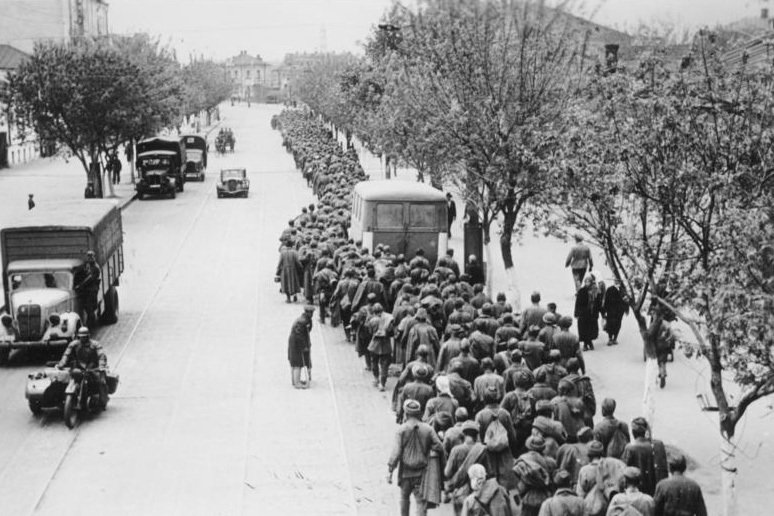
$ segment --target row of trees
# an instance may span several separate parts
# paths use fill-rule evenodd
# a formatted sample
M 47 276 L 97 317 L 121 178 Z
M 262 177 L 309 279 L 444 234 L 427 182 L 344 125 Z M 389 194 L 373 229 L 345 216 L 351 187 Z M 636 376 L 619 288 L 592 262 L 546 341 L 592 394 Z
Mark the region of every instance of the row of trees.
M 622 66 L 594 49 L 593 32 L 562 8 L 548 8 L 541 3 L 504 0 L 421 0 L 413 11 L 396 4 L 367 42 L 364 59 L 331 56 L 304 75 L 297 90 L 302 100 L 338 126 L 362 139 L 372 150 L 397 157 L 436 184 L 455 184 L 481 217 L 488 241 L 492 222 L 498 222 L 504 265 L 512 272 L 511 240 L 529 225 L 561 237 L 579 230 L 601 249 L 612 272 L 622 286 L 640 330 L 647 357 L 646 390 L 655 385 L 655 342 L 663 318 L 680 317 L 694 334 L 685 351 L 708 360 L 723 442 L 721 462 L 727 514 L 735 514 L 734 475 L 735 430 L 750 405 L 774 392 L 774 80 L 772 67 L 728 66 L 714 34 L 704 31 L 695 36 L 690 53 L 675 59 L 658 44 L 643 48 Z M 654 409 L 647 391 L 645 413 L 653 420 Z
M 9 107 L 12 117 L 22 130 L 32 127 L 42 141 L 56 143 L 60 151 L 79 160 L 94 186 L 96 195 L 103 197 L 102 174 L 109 155 L 116 152 L 120 145 L 154 135 L 164 128 L 178 126 L 184 116 L 211 110 L 231 95 L 231 84 L 222 66 L 209 61 L 196 61 L 184 67 L 179 64 L 173 52 L 145 33 L 129 37 L 112 37 L 108 39 L 82 40 L 68 44 L 43 43 L 36 46 L 31 57 L 9 76 L 4 101 Z

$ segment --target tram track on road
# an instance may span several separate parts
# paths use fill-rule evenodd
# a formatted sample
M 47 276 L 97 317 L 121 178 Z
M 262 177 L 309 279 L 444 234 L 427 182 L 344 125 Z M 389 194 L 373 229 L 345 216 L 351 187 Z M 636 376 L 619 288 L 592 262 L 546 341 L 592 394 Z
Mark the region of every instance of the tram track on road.
M 206 206 L 214 194 L 210 191 L 204 194 L 195 214 L 191 219 L 172 259 L 168 261 L 160 280 L 145 304 L 120 348 L 118 355 L 112 362 L 111 371 L 118 372 L 121 361 L 133 340 L 136 333 L 169 277 L 170 273 L 178 264 L 184 245 L 190 238 L 203 213 Z M 56 462 L 55 467 L 42 487 L 39 494 L 35 496 L 34 502 L 29 510 L 22 514 L 30 514 L 36 512 L 40 507 L 44 500 L 49 488 L 56 479 L 57 475 L 77 441 L 82 431 L 79 426 L 69 432 L 69 438 L 63 443 L 64 447 Z M 100 332 L 100 336 L 110 337 L 114 330 L 110 328 L 103 332 Z M 0 474 L 0 480 L 5 475 L 5 471 L 13 461 L 10 461 Z M 131 203 L 126 209 L 133 209 L 139 203 Z M 40 428 L 46 428 L 47 424 Z M 27 440 L 34 437 L 30 436 Z

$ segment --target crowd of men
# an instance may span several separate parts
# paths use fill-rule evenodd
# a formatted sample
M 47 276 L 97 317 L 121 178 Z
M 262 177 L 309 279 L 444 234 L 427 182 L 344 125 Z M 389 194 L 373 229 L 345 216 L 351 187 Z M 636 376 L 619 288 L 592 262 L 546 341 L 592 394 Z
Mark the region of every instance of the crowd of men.
M 318 305 L 320 322 L 343 326 L 345 334 L 372 373 L 374 387 L 385 391 L 390 370 L 399 374 L 392 396 L 398 427 L 388 463 L 388 481 L 392 482 L 395 470 L 401 493 L 401 515 L 408 515 L 413 495 L 417 515 L 445 503 L 451 503 L 456 514 L 473 515 L 705 515 L 706 511 L 699 486 L 682 475 L 687 465 L 681 454 L 668 455 L 662 442 L 652 438 L 646 419 L 636 417 L 630 425 L 615 418 L 616 401 L 608 397 L 601 402 L 599 416 L 592 382 L 587 375 L 580 338 L 571 330 L 574 318 L 557 312 L 556 304 L 543 305 L 539 292 L 532 293 L 530 306 L 516 314 L 503 293 L 492 300 L 487 296 L 475 261 L 462 272 L 451 251 L 432 264 L 420 249 L 415 256 L 395 255 L 388 246 L 378 244 L 372 252 L 347 236 L 352 185 L 367 178 L 353 149 L 344 150 L 324 124 L 302 110 L 287 110 L 272 120 L 272 126 L 282 131 L 283 143 L 320 202 L 307 207 L 283 230 L 276 279 L 289 303 L 302 296 L 308 305 Z M 308 309 L 300 325 L 312 326 Z

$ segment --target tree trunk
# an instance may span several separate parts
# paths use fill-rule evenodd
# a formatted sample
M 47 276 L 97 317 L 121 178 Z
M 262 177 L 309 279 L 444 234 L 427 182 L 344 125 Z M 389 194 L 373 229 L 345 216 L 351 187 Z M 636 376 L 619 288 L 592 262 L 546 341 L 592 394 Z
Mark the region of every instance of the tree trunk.
M 736 516 L 737 512 L 737 500 L 735 486 L 737 471 L 735 452 L 735 445 L 733 436 L 728 437 L 721 435 L 721 441 L 720 448 L 721 454 L 720 458 L 721 480 L 723 503 L 723 516 Z
M 658 337 L 658 329 L 660 328 L 662 319 L 661 315 L 657 315 L 648 327 L 645 316 L 635 310 L 634 314 L 638 324 L 643 342 L 643 351 L 645 359 L 644 386 L 642 404 L 642 414 L 648 422 L 652 435 L 655 424 L 656 409 L 655 400 L 655 391 L 656 379 L 658 375 L 658 366 L 656 356 L 656 340 Z

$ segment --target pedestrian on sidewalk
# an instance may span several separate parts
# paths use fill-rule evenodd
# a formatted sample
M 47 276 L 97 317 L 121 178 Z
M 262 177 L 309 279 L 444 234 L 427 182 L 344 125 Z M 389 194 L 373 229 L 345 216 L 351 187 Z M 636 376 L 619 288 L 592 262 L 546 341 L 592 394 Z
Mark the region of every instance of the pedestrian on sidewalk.
M 304 389 L 309 387 L 311 382 L 311 369 L 312 367 L 310 349 L 311 345 L 310 332 L 312 328 L 312 315 L 316 307 L 307 304 L 304 308 L 303 313 L 295 320 L 291 328 L 288 344 L 288 359 L 290 363 L 292 384 L 295 389 Z M 302 381 L 302 369 L 306 369 L 306 379 Z
M 120 183 L 120 174 L 122 167 L 122 165 L 115 152 L 113 152 L 109 157 L 107 165 L 107 169 L 110 175 L 111 180 L 114 185 Z
M 456 204 L 454 201 L 451 193 L 446 193 L 447 205 L 447 214 L 448 234 L 448 238 L 452 238 L 451 230 L 452 224 L 456 219 L 457 215 Z
M 29 194 L 28 199 L 28 210 L 32 210 L 36 205 L 33 198 L 33 194 Z
M 567 257 L 565 266 L 571 268 L 572 273 L 575 285 L 576 291 L 580 289 L 583 281 L 584 276 L 593 266 L 590 249 L 584 242 L 584 237 L 580 234 L 576 234 L 574 237 L 576 243 L 570 251 Z

